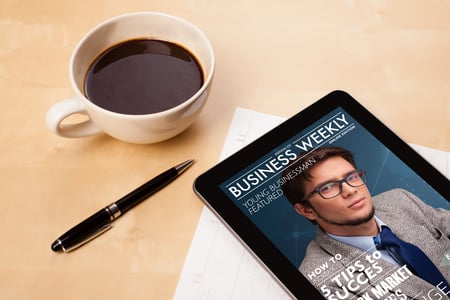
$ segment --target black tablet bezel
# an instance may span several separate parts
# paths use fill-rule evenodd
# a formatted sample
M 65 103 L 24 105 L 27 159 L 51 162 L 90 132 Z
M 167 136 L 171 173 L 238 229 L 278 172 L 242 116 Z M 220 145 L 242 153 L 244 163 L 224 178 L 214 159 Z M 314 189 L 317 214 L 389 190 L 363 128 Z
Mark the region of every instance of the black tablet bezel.
M 194 183 L 194 191 L 225 223 L 255 255 L 283 284 L 297 299 L 306 295 L 310 299 L 322 298 L 320 293 L 309 282 L 257 227 L 229 198 L 219 187 L 225 180 L 252 164 L 278 146 L 284 143 L 299 132 L 335 109 L 340 107 L 346 111 L 367 130 L 421 177 L 425 181 L 449 201 L 450 197 L 450 190 L 443 188 L 449 184 L 448 179 L 444 176 L 407 144 L 346 92 L 340 91 L 334 91 L 319 100 L 273 129 L 245 147 L 216 165 L 198 177 Z

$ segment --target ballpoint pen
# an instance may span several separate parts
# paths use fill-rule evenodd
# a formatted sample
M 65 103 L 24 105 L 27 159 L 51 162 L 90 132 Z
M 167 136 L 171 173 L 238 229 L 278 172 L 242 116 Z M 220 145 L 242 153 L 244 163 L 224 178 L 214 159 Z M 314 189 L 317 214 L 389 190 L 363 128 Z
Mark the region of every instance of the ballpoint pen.
M 65 233 L 51 244 L 51 249 L 56 252 L 67 252 L 77 248 L 93 239 L 111 228 L 111 223 L 129 210 L 146 199 L 151 195 L 155 193 L 178 177 L 184 171 L 191 166 L 194 160 L 188 160 L 165 171 L 118 200 L 112 203 L 86 219 Z

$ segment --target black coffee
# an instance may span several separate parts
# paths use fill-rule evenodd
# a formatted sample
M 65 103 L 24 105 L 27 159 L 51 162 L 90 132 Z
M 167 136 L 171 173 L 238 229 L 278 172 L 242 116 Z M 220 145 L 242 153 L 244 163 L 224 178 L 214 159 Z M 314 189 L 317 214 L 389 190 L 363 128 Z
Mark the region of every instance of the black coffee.
M 151 39 L 136 39 L 123 42 L 107 49 L 97 57 L 88 70 L 85 80 L 85 95 L 92 102 L 108 110 L 124 114 L 147 114 L 159 112 L 172 108 L 187 100 L 199 90 L 203 83 L 203 73 L 199 63 L 189 51 L 178 45 L 170 42 Z

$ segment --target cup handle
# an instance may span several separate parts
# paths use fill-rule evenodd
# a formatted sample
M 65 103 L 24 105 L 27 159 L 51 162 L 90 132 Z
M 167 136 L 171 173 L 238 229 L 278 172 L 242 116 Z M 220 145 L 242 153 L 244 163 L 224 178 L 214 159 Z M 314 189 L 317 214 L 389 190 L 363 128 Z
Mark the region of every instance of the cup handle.
M 96 126 L 88 114 L 84 106 L 78 98 L 70 98 L 61 101 L 53 105 L 48 111 L 46 115 L 46 121 L 48 128 L 56 134 L 60 136 L 71 138 L 85 137 L 99 134 L 103 131 Z M 64 124 L 64 120 L 70 116 L 77 114 L 87 115 L 88 119 L 77 123 L 68 123 Z

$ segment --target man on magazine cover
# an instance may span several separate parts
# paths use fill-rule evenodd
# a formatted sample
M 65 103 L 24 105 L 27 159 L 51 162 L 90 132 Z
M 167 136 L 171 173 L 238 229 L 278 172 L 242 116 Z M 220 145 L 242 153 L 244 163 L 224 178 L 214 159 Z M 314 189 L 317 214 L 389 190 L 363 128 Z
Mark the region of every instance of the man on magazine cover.
M 305 257 L 298 270 L 328 299 L 445 299 L 450 296 L 450 211 L 429 206 L 412 194 L 402 189 L 394 189 L 372 197 L 365 184 L 366 176 L 365 171 L 356 168 L 352 154 L 344 148 L 330 146 L 316 149 L 308 153 L 284 171 L 283 176 L 290 179 L 283 186 L 283 191 L 298 213 L 318 225 L 316 237 L 308 246 Z M 315 163 L 307 169 L 299 171 L 302 162 L 311 160 Z

